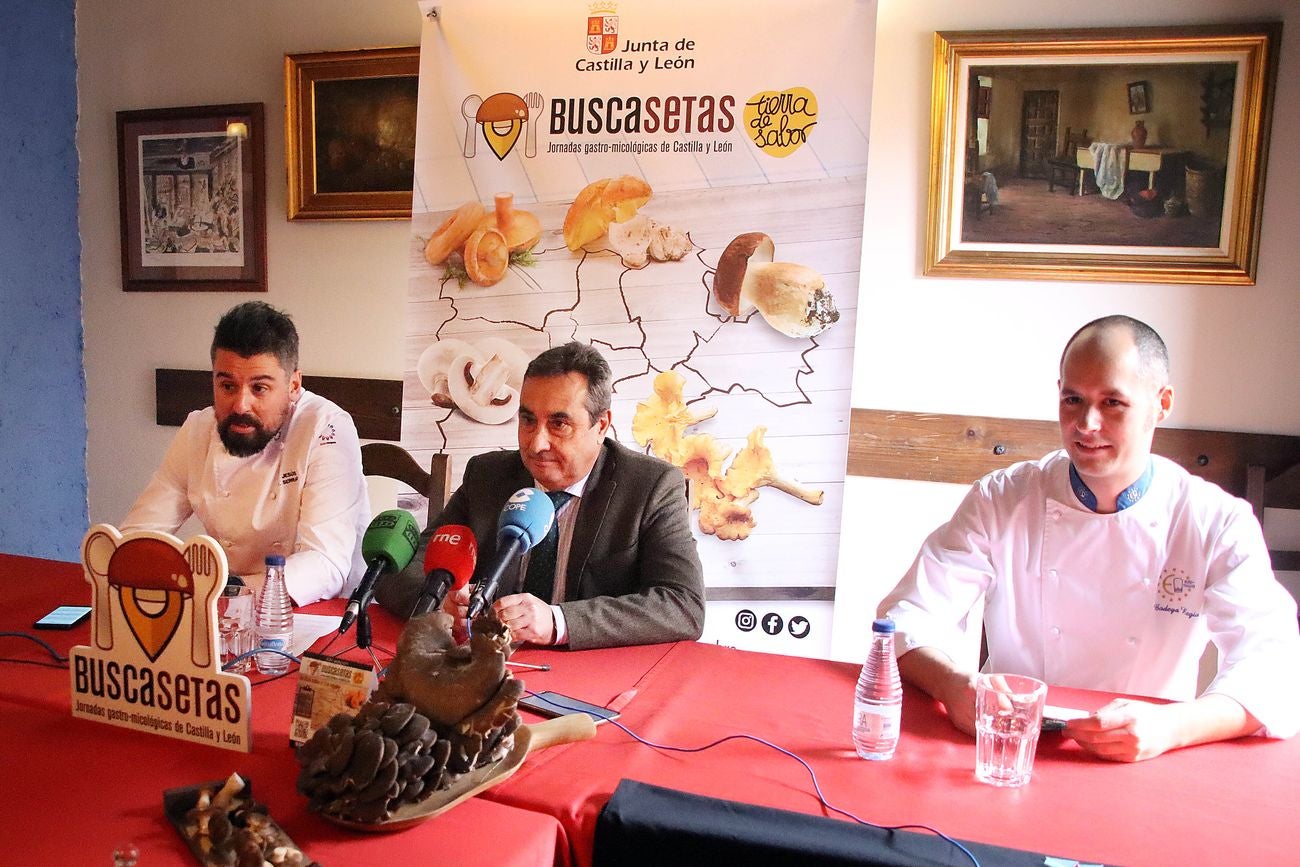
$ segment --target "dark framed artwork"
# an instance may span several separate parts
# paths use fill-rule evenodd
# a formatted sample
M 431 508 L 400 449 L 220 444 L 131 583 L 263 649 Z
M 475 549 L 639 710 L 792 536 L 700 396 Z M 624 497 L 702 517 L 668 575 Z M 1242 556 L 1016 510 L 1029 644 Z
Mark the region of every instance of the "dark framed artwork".
M 265 195 L 265 123 L 262 103 L 244 103 L 117 112 L 117 126 L 123 286 L 125 291 L 267 291 Z
M 1127 84 L 1129 110 L 1129 114 L 1146 114 L 1151 110 L 1149 99 L 1148 81 L 1137 81 Z
M 943 32 L 935 34 L 928 211 L 923 273 L 942 276 L 1160 283 L 1254 284 L 1257 265 L 1263 197 L 1282 24 L 1268 23 L 1109 29 Z
M 288 172 L 288 220 L 391 219 L 410 218 L 413 183 L 419 60 L 418 46 L 285 55 L 286 119 L 286 161 Z

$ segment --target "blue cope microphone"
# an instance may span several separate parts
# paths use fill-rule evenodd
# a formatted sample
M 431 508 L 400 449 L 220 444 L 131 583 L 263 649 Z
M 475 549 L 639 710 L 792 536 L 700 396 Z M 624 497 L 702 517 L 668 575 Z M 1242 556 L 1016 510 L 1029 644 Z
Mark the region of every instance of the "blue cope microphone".
M 502 574 L 507 566 L 517 556 L 529 550 L 541 541 L 549 531 L 555 519 L 555 510 L 550 498 L 539 488 L 531 487 L 518 490 L 507 501 L 498 519 L 497 550 L 486 577 L 477 583 L 469 603 L 468 614 L 471 619 L 478 616 L 487 605 L 494 600 Z

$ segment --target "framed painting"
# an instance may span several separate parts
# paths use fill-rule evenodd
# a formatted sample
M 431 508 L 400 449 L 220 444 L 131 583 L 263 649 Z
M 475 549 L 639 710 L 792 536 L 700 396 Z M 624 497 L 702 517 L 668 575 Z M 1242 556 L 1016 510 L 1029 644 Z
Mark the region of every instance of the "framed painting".
M 939 32 L 936 36 L 924 274 L 941 276 L 1163 283 L 1254 284 L 1265 176 L 1281 30 L 1280 22 L 1186 27 L 1024 31 Z
M 288 220 L 391 219 L 410 218 L 413 183 L 419 56 L 418 46 L 285 55 L 286 117 L 286 161 L 288 173 Z
M 267 291 L 265 196 L 265 129 L 262 103 L 244 103 L 117 112 L 117 128 L 123 284 L 124 291 Z

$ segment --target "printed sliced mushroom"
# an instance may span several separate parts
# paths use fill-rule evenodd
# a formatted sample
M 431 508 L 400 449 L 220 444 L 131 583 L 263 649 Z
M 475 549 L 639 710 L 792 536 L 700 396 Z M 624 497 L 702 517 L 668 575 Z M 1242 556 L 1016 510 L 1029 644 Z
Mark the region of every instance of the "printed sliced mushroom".
M 774 242 L 767 234 L 759 232 L 739 234 L 725 249 L 719 259 L 713 282 L 713 293 L 720 306 L 734 317 L 744 316 L 755 308 L 746 291 L 748 281 L 752 280 L 752 273 L 756 265 L 772 262 L 774 257 Z
M 454 360 L 460 356 L 467 355 L 478 358 L 481 354 L 467 342 L 454 338 L 437 341 L 424 350 L 417 362 L 417 376 L 423 387 L 430 393 L 433 404 L 443 408 L 453 408 L 455 404 L 450 394 L 448 373 Z
M 632 268 L 640 268 L 645 266 L 649 259 L 649 248 L 652 242 L 654 222 L 643 215 L 638 215 L 622 223 L 610 223 L 607 233 L 610 246 L 621 258 L 625 266 Z
M 772 262 L 751 266 L 742 288 L 742 296 L 753 304 L 772 327 L 790 337 L 803 338 L 817 335 L 839 320 L 840 316 L 819 272 L 807 266 L 785 262 Z
M 508 365 L 507 384 L 517 391 L 521 390 L 523 378 L 531 356 L 516 344 L 508 339 L 501 337 L 489 336 L 477 340 L 473 348 L 482 359 L 488 359 L 495 355 Z
M 451 396 L 458 409 L 473 420 L 486 424 L 502 424 L 514 417 L 518 408 L 518 390 L 508 385 L 509 365 L 495 354 L 484 363 L 473 355 L 462 355 L 453 360 L 449 373 L 449 388 Z

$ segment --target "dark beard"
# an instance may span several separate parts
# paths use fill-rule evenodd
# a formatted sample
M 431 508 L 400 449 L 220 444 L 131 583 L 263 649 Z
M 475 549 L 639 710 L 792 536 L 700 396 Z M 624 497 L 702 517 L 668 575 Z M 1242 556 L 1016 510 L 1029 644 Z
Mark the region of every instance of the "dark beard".
M 260 453 L 278 433 L 278 430 L 269 432 L 254 418 L 250 416 L 230 415 L 218 425 L 219 436 L 225 448 L 230 455 L 239 458 L 249 457 Z M 235 434 L 230 431 L 230 426 L 235 423 L 245 424 L 254 426 L 254 432 L 250 434 Z

